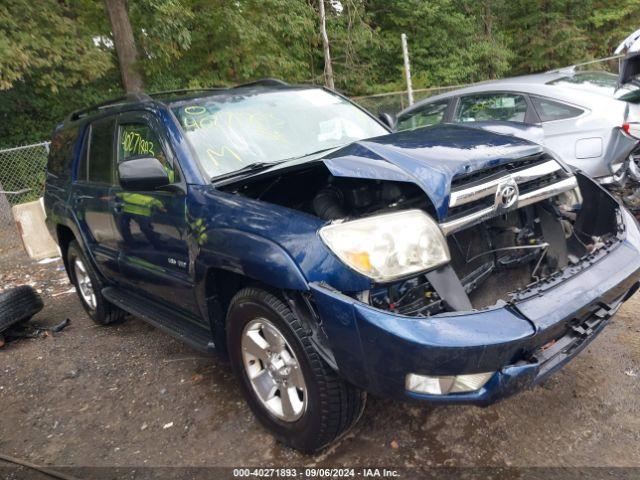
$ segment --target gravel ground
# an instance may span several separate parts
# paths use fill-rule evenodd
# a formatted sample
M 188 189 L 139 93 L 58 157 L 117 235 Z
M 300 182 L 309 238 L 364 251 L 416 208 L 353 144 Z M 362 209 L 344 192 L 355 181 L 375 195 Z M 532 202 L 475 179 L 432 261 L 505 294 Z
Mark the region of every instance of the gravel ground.
M 376 466 L 392 468 L 461 467 L 640 467 L 640 321 L 637 315 L 640 295 L 629 300 L 601 336 L 569 365 L 539 387 L 489 407 L 446 406 L 432 407 L 370 397 L 363 417 L 355 429 L 335 445 L 315 456 L 304 456 L 275 442 L 257 423 L 243 400 L 227 364 L 204 356 L 132 316 L 119 326 L 96 327 L 84 312 L 77 297 L 71 291 L 59 261 L 46 264 L 31 262 L 17 248 L 0 250 L 0 289 L 20 282 L 31 283 L 45 296 L 45 308 L 32 321 L 44 325 L 55 325 L 69 317 L 70 325 L 59 333 L 7 343 L 0 351 L 0 452 L 49 467 L 122 467 L 118 476 L 142 467 L 283 466 Z M 12 478 L 30 478 L 15 470 Z

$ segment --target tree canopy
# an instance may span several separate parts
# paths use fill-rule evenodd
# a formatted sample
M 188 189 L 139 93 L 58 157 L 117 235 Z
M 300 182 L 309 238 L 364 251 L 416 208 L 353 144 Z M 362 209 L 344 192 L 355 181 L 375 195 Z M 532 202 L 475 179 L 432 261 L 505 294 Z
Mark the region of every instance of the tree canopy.
M 414 88 L 459 84 L 550 69 L 611 54 L 618 42 L 639 26 L 640 0 L 325 0 L 327 23 L 336 88 L 352 96 L 404 89 L 400 33 L 408 35 Z M 127 3 L 138 54 L 140 70 L 147 90 L 229 85 L 262 77 L 277 77 L 292 82 L 323 83 L 323 56 L 317 0 L 136 0 Z M 12 146 L 49 138 L 53 126 L 71 110 L 123 93 L 111 28 L 104 3 L 97 0 L 4 0 L 0 6 L 0 146 Z

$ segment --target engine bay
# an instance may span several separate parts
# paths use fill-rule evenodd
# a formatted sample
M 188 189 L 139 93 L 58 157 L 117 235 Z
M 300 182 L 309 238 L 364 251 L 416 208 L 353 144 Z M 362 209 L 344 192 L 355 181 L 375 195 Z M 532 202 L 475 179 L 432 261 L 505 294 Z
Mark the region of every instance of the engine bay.
M 579 191 L 572 191 L 502 215 L 448 236 L 447 240 L 451 255 L 451 264 L 475 311 L 510 302 L 527 295 L 535 295 L 538 286 L 548 280 L 561 275 L 571 267 L 579 265 L 599 251 L 617 244 L 622 226 L 617 203 L 599 187 L 581 175 L 578 179 L 580 187 Z M 454 310 L 438 294 L 429 282 L 425 274 L 389 285 L 379 285 L 369 291 L 369 303 L 377 308 L 411 316 L 426 316 Z
M 424 193 L 417 185 L 411 183 L 382 180 L 359 179 L 332 176 L 322 163 L 316 163 L 302 169 L 284 172 L 274 176 L 264 175 L 250 181 L 225 187 L 224 190 L 307 213 L 327 221 L 356 219 L 368 215 L 403 209 L 418 208 L 433 213 L 433 207 Z
M 534 292 L 537 285 L 584 261 L 586 257 L 618 241 L 621 222 L 617 203 L 604 190 L 581 174 L 577 174 L 579 188 L 494 217 L 448 235 L 446 239 L 451 257 L 450 265 L 463 288 L 473 309 L 478 310 L 511 301 L 524 291 Z M 405 182 L 333 177 L 321 163 L 273 176 L 261 176 L 251 181 L 224 187 L 226 191 L 277 204 L 313 215 L 326 221 L 349 220 L 400 210 L 421 209 L 436 219 L 435 209 L 423 191 L 416 185 Z M 423 317 L 456 310 L 430 283 L 425 273 L 393 282 L 373 285 L 367 292 L 346 292 L 377 308 L 409 316 Z

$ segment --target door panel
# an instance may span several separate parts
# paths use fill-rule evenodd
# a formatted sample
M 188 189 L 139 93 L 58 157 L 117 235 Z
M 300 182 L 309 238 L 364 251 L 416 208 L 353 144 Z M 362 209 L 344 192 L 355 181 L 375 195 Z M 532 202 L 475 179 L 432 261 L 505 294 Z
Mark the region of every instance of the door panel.
M 199 310 L 195 301 L 195 294 L 189 268 L 189 252 L 187 240 L 186 197 L 181 191 L 125 191 L 117 184 L 111 191 L 113 217 L 115 221 L 117 242 L 120 250 L 119 260 L 121 272 L 121 282 L 130 285 L 138 291 L 152 297 L 156 300 L 197 314 Z M 165 138 L 158 133 L 161 129 L 153 116 L 145 113 L 123 114 L 118 119 L 117 136 L 118 140 L 117 157 L 118 163 L 143 156 L 151 156 L 158 158 L 175 184 L 182 184 L 181 174 L 169 145 Z
M 605 123 L 595 118 L 582 108 L 546 98 L 535 96 L 530 97 L 541 121 L 545 137 L 545 145 L 568 163 L 595 177 L 610 175 L 608 168 L 603 160 L 603 149 L 604 139 L 608 134 Z
M 118 255 L 113 216 L 111 210 L 111 203 L 110 192 L 114 178 L 114 170 L 113 147 L 115 128 L 115 120 L 112 116 L 94 122 L 86 128 L 83 142 L 83 146 L 79 164 L 76 169 L 74 182 L 71 193 L 71 200 L 79 225 L 91 254 L 93 255 L 99 269 L 106 277 L 113 278 L 118 272 Z

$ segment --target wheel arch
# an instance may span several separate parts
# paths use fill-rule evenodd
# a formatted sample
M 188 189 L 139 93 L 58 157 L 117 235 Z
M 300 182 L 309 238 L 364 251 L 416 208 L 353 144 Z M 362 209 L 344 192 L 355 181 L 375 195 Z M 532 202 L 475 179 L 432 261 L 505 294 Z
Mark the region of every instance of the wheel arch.
M 73 240 L 78 241 L 76 236 L 71 228 L 65 225 L 61 224 L 57 224 L 55 227 L 55 231 L 59 248 L 60 248 L 61 255 L 68 277 L 69 275 L 69 267 L 67 257 L 67 253 L 70 245 Z

